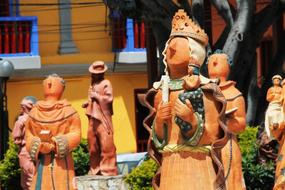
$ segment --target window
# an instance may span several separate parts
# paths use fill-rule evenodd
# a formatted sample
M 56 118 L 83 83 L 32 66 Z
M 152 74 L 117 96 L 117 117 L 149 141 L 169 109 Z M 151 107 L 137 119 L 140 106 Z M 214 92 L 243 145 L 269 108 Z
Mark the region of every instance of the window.
M 115 52 L 115 62 L 122 63 L 146 63 L 145 34 L 145 24 L 143 20 L 130 19 L 128 18 L 126 19 L 121 17 L 119 18 L 114 18 L 112 22 L 112 32 L 113 48 L 113 52 Z

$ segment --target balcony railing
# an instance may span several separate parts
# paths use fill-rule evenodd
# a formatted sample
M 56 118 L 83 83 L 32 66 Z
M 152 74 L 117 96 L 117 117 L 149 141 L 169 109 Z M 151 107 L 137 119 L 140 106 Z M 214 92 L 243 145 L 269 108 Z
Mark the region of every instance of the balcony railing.
M 15 17 L 0 17 L 0 57 L 4 57 L 6 59 L 10 60 L 14 65 L 16 69 L 27 68 L 39 68 L 40 66 L 39 52 L 38 35 L 38 30 L 37 17 L 33 16 L 19 16 Z
M 0 56 L 4 57 L 6 56 L 10 56 L 29 55 L 37 55 L 39 54 L 38 49 L 38 34 L 37 21 L 37 17 L 0 17 Z

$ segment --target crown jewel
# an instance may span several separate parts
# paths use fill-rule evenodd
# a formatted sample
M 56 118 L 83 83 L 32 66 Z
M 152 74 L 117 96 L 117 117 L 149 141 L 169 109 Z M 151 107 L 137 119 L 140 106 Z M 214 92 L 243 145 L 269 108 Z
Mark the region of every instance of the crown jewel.
M 205 46 L 208 44 L 208 37 L 204 30 L 199 26 L 193 22 L 191 18 L 188 17 L 186 13 L 183 9 L 179 9 L 177 13 L 173 16 L 172 23 L 172 28 L 170 36 L 172 37 L 175 36 L 183 36 L 192 38 L 200 42 Z

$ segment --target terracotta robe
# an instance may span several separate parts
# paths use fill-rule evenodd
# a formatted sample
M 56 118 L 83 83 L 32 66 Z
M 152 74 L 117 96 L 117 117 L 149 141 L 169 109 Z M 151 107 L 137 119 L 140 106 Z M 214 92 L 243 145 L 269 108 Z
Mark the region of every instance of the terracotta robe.
M 46 101 L 38 101 L 30 113 L 28 121 L 26 123 L 26 143 L 27 149 L 30 154 L 32 159 L 36 162 L 36 173 L 33 179 L 32 186 L 32 190 L 49 190 L 53 189 L 62 190 L 72 190 L 73 188 L 72 182 L 74 175 L 74 167 L 71 152 L 73 149 L 79 145 L 81 137 L 81 126 L 78 113 L 76 112 L 66 100 L 61 100 L 51 104 Z M 45 154 L 40 153 L 39 149 L 40 149 L 41 140 L 39 136 L 41 130 L 50 130 L 53 136 L 56 140 L 56 151 Z
M 19 164 L 21 168 L 21 185 L 24 190 L 26 190 L 30 189 L 31 184 L 35 169 L 35 166 L 26 148 L 25 135 L 25 123 L 28 118 L 28 116 L 25 112 L 23 115 L 19 116 L 14 126 L 12 135 L 13 135 L 14 142 L 19 146 L 19 150 L 18 154 L 19 160 Z
M 227 101 L 227 106 L 226 110 L 228 111 L 234 108 L 238 108 L 239 109 L 235 112 L 239 112 L 240 116 L 235 113 L 228 119 L 227 126 L 232 133 L 231 137 L 224 148 L 222 150 L 222 157 L 224 168 L 225 176 L 227 176 L 226 184 L 228 190 L 245 190 L 246 188 L 245 183 L 243 178 L 242 167 L 242 158 L 241 153 L 237 139 L 235 134 L 241 133 L 245 129 L 246 125 L 245 118 L 245 107 L 244 100 L 242 96 L 242 93 L 235 88 L 235 81 L 227 81 L 220 85 L 219 85 Z
M 106 79 L 94 84 L 89 87 L 88 96 L 88 104 L 86 108 L 86 114 L 88 118 L 89 122 L 88 131 L 87 135 L 90 158 L 90 169 L 89 174 L 94 175 L 98 175 L 113 176 L 118 174 L 117 168 L 116 157 L 116 148 L 114 142 L 114 134 L 112 121 L 113 109 L 112 105 L 113 101 L 113 91 L 112 86 L 109 80 Z M 97 92 L 101 99 L 92 98 L 92 92 Z
M 145 125 L 147 129 L 152 130 L 151 140 L 149 146 L 149 152 L 161 165 L 158 175 L 154 179 L 155 184 L 154 185 L 155 189 L 164 190 L 202 190 L 200 189 L 214 190 L 218 188 L 224 189 L 223 170 L 219 157 L 219 149 L 224 146 L 226 142 L 221 124 L 219 116 L 223 115 L 225 108 L 225 104 L 214 100 L 213 95 L 213 91 L 206 87 L 203 90 L 203 97 L 206 121 L 203 125 L 203 131 L 201 137 L 195 146 L 186 145 L 186 141 L 181 134 L 181 130 L 174 120 L 174 115 L 172 119 L 171 125 L 167 126 L 167 136 L 165 140 L 166 145 L 156 152 L 157 148 L 152 148 L 155 140 L 157 138 L 155 128 L 153 125 L 155 118 L 155 111 L 161 100 L 162 95 L 162 91 L 160 90 L 153 92 L 155 90 L 150 90 L 146 97 L 146 104 L 150 109 L 151 113 L 145 121 Z M 174 107 L 174 103 L 180 93 L 184 92 L 182 88 L 175 90 L 170 89 L 169 96 L 170 102 Z M 219 91 L 215 84 L 211 84 L 217 89 L 214 90 L 221 101 L 224 101 L 223 96 Z M 156 178 L 160 175 L 160 179 Z M 156 184 L 160 184 L 157 187 Z M 150 127 L 152 124 L 152 129 Z
M 267 96 L 266 98 L 269 103 L 268 107 L 266 111 L 265 118 L 265 130 L 269 138 L 274 138 L 270 131 L 270 126 L 274 125 L 273 124 L 282 122 L 284 119 L 284 114 L 282 108 L 282 88 L 278 86 L 274 86 L 274 87 L 269 88 L 267 92 Z

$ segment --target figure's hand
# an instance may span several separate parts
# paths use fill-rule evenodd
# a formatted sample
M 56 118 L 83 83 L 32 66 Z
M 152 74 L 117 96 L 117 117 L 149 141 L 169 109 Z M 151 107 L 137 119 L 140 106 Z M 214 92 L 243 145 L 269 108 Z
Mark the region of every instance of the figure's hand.
M 55 145 L 53 143 L 43 142 L 42 142 L 40 146 L 40 152 L 44 154 L 47 154 L 51 152 L 51 151 L 55 151 Z
M 97 101 L 101 101 L 102 99 L 101 95 L 97 92 L 95 91 L 91 91 L 90 94 L 91 99 L 95 99 Z
M 88 102 L 86 102 L 82 104 L 81 107 L 84 108 L 88 107 Z
M 172 116 L 171 111 L 171 107 L 170 103 L 160 103 L 158 106 L 158 107 L 156 115 L 156 121 L 157 121 L 159 125 L 163 125 L 163 123 L 168 123 L 171 119 Z
M 184 81 L 183 86 L 184 89 L 189 90 L 197 89 L 200 85 L 201 82 L 200 79 L 199 75 L 192 75 L 190 76 L 184 77 Z
M 193 107 L 192 106 L 189 100 L 187 99 L 186 98 L 186 103 L 184 104 L 180 99 L 176 99 L 178 100 L 175 102 L 174 110 L 174 114 L 183 120 L 189 123 L 192 123 L 194 115 Z

